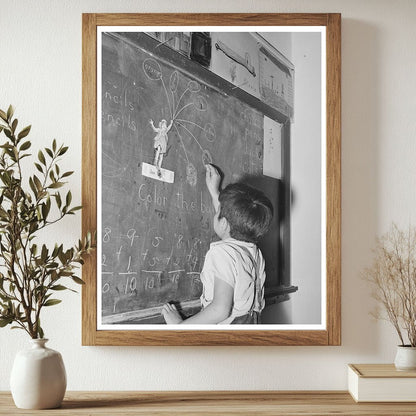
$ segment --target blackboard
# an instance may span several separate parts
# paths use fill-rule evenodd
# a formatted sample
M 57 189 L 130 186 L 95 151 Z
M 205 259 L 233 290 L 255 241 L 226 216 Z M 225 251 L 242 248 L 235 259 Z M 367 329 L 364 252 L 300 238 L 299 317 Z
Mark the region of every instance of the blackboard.
M 104 323 L 136 322 L 159 322 L 153 318 L 160 314 L 160 306 L 167 301 L 177 302 L 185 310 L 196 305 L 202 290 L 200 275 L 206 253 L 215 236 L 212 226 L 213 209 L 205 184 L 205 163 L 210 162 L 219 167 L 224 174 L 224 185 L 241 179 L 263 190 L 271 199 L 275 209 L 275 219 L 271 231 L 260 246 L 266 259 L 267 271 L 266 286 L 275 286 L 279 278 L 280 247 L 279 222 L 281 202 L 279 196 L 281 185 L 278 180 L 263 176 L 263 112 L 235 96 L 226 93 L 216 85 L 212 85 L 171 59 L 165 49 L 144 34 L 136 34 L 134 42 L 121 34 L 104 33 L 102 39 L 102 100 L 101 141 L 99 145 L 101 173 L 101 296 L 102 318 Z M 168 134 L 167 150 L 161 168 L 174 178 L 168 181 L 161 173 L 149 175 L 145 168 L 153 164 L 154 154 L 153 140 L 156 134 L 148 120 L 153 120 L 155 127 L 163 119 L 174 122 Z

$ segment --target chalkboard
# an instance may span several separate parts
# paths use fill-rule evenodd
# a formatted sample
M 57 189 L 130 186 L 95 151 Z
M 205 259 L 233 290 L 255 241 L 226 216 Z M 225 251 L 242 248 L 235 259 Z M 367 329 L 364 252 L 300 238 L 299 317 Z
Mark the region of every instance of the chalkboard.
M 216 239 L 212 224 L 213 210 L 210 197 L 205 184 L 205 163 L 213 163 L 224 172 L 224 185 L 241 179 L 263 190 L 273 202 L 275 209 L 275 219 L 271 231 L 261 246 L 267 265 L 267 286 L 275 286 L 280 274 L 279 195 L 281 185 L 278 180 L 263 176 L 263 113 L 253 106 L 211 84 L 169 59 L 166 50 L 144 34 L 137 34 L 134 42 L 116 33 L 104 33 L 102 39 L 102 103 L 101 142 L 99 148 L 101 167 L 101 302 L 103 323 L 138 322 L 159 322 L 153 318 L 160 314 L 160 306 L 167 301 L 176 302 L 185 310 L 198 304 L 202 289 L 200 274 L 209 244 Z M 168 142 L 161 166 L 155 168 L 154 130 L 150 122 L 157 128 L 163 119 L 172 126 L 167 134 Z

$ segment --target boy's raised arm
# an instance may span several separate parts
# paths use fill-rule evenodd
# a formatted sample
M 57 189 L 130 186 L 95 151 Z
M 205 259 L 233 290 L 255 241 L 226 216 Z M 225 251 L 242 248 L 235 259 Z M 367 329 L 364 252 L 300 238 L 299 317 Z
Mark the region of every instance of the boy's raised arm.
M 218 170 L 211 164 L 205 164 L 206 172 L 206 184 L 209 192 L 211 196 L 213 205 L 216 213 L 218 211 L 219 205 L 219 194 L 220 190 L 219 189 L 221 181 L 221 176 Z

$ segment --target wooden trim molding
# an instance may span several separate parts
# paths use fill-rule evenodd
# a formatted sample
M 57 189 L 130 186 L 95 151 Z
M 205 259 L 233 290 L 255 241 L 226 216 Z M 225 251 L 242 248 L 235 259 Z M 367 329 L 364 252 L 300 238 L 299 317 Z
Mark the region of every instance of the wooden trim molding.
M 82 194 L 83 213 L 82 222 L 83 233 L 97 228 L 97 84 L 97 43 L 96 34 L 97 26 L 178 26 L 182 25 L 191 26 L 326 26 L 327 64 L 327 127 L 326 192 L 327 196 L 326 263 L 327 278 L 326 297 L 326 330 L 264 330 L 260 329 L 248 330 L 139 330 L 97 330 L 97 302 L 96 255 L 87 259 L 83 268 L 83 278 L 85 282 L 82 293 L 82 345 L 182 345 L 186 346 L 215 345 L 340 345 L 341 341 L 341 159 L 341 81 L 340 75 L 341 61 L 341 15 L 336 13 L 302 14 L 243 14 L 237 13 L 227 14 L 162 14 L 83 14 L 82 21 L 82 86 L 83 90 L 82 95 L 82 157 L 83 171 Z

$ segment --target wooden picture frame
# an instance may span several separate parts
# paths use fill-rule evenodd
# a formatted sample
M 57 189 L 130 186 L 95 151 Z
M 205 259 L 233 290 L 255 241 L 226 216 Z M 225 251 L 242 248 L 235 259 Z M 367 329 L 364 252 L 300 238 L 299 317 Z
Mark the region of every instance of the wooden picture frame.
M 326 132 L 323 166 L 323 178 L 326 200 L 323 204 L 323 221 L 325 228 L 323 232 L 325 257 L 322 266 L 325 271 L 325 280 L 323 310 L 324 321 L 320 329 L 294 328 L 283 329 L 279 326 L 265 329 L 261 326 L 255 328 L 231 329 L 227 326 L 223 329 L 201 328 L 189 330 L 180 328 L 152 329 L 100 329 L 97 323 L 97 254 L 90 256 L 83 265 L 83 278 L 85 282 L 82 293 L 82 345 L 159 345 L 163 346 L 236 345 L 341 345 L 341 292 L 340 288 L 341 270 L 341 165 L 340 153 L 341 143 L 340 52 L 341 14 L 316 14 L 83 14 L 82 77 L 83 88 L 82 99 L 83 114 L 82 118 L 83 162 L 82 197 L 83 212 L 82 223 L 83 233 L 97 229 L 97 160 L 97 71 L 97 29 L 101 27 L 171 27 L 209 27 L 249 26 L 258 27 L 324 27 L 325 41 L 326 106 L 325 125 L 322 130 Z M 297 288 L 289 285 L 287 291 L 274 295 L 286 296 Z M 286 251 L 284 255 L 290 273 L 290 253 Z M 291 201 L 291 188 L 285 190 L 286 200 Z M 288 228 L 286 244 L 290 244 L 290 232 Z M 228 92 L 236 93 L 232 85 Z M 286 148 L 286 152 L 290 155 L 290 149 Z M 242 98 L 247 93 L 241 92 Z M 266 115 L 268 110 L 264 107 Z

